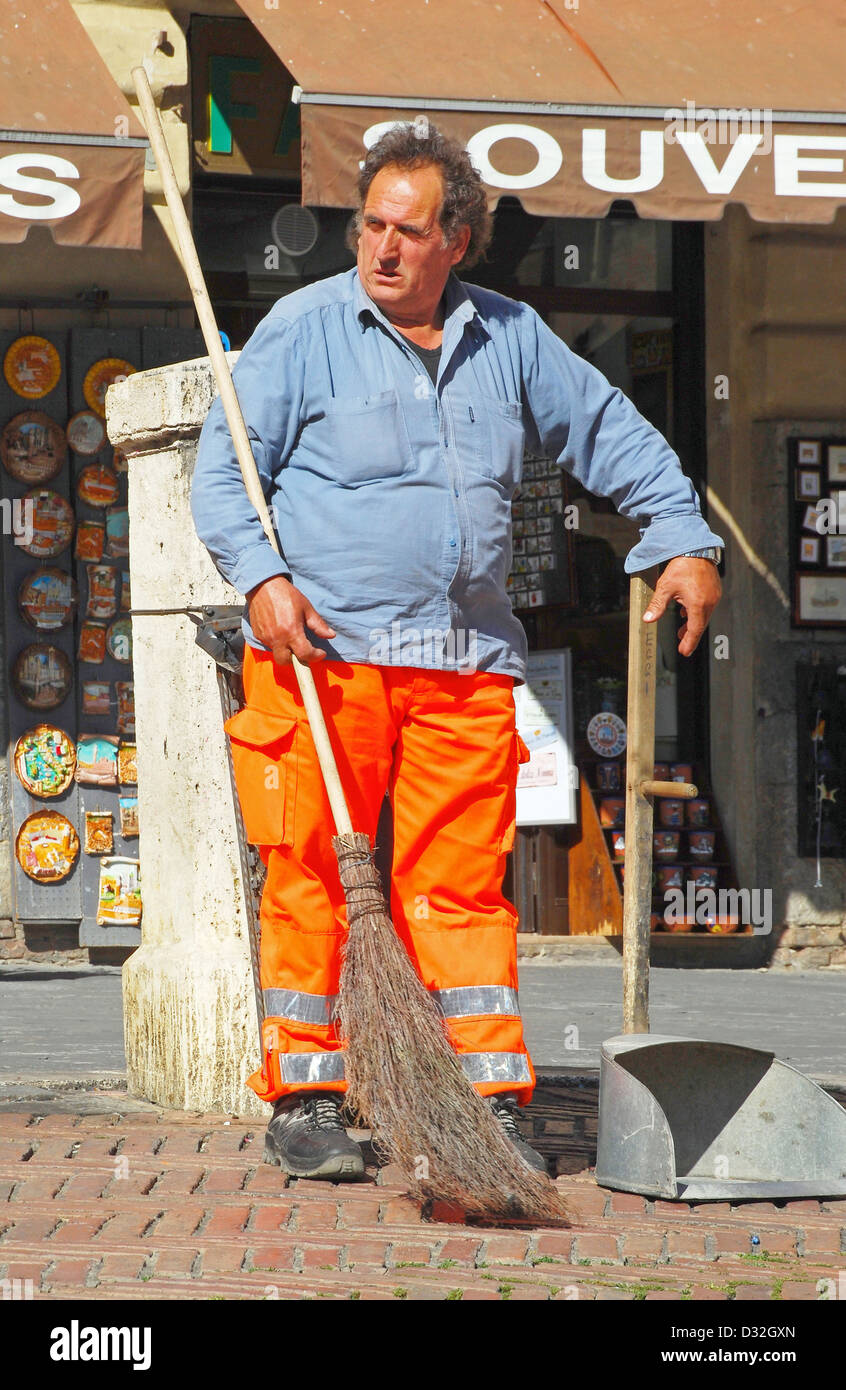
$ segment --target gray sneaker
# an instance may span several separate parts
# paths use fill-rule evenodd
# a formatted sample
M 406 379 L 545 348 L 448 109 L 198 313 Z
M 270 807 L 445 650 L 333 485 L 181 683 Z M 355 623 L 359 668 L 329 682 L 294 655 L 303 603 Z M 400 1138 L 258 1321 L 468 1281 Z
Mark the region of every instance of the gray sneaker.
M 359 1145 L 347 1136 L 340 1114 L 342 1097 L 336 1092 L 314 1091 L 291 1094 L 278 1100 L 266 1132 L 263 1162 L 278 1166 L 291 1176 L 338 1181 L 354 1180 L 364 1175 L 365 1169 L 364 1159 Z

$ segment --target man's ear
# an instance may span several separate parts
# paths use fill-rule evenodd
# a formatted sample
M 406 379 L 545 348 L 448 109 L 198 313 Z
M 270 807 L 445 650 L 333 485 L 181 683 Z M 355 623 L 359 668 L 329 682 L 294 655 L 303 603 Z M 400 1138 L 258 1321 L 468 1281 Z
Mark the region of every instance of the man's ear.
M 460 228 L 458 233 L 452 245 L 452 251 L 451 264 L 454 265 L 463 259 L 468 247 L 471 235 L 471 230 L 468 224 L 463 224 Z

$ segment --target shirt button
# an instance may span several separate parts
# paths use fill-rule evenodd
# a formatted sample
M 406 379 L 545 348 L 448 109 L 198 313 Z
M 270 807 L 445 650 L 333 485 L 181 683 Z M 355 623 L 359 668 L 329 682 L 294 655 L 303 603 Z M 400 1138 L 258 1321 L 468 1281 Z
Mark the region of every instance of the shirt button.
M 457 543 L 455 539 L 453 538 L 451 539 L 450 540 L 450 546 L 452 547 L 456 547 Z
M 457 488 L 454 490 L 454 494 L 456 498 L 460 495 L 459 491 Z

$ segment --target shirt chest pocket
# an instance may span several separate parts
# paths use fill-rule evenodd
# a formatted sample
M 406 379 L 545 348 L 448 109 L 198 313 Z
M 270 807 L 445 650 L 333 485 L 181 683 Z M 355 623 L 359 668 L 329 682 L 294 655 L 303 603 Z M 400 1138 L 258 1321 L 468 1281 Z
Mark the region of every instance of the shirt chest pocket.
M 396 390 L 389 390 L 361 398 L 334 398 L 326 404 L 325 412 L 332 458 L 332 476 L 341 485 L 352 486 L 381 480 L 409 472 L 413 462 L 408 431 Z
M 455 439 L 459 454 L 468 469 L 513 490 L 520 483 L 525 440 L 521 402 L 513 402 L 477 394 L 473 401 L 454 402 L 452 409 Z

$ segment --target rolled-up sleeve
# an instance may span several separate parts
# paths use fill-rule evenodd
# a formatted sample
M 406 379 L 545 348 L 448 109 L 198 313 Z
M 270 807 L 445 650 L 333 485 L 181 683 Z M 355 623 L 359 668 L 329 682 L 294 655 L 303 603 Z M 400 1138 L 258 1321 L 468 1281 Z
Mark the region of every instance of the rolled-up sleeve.
M 242 594 L 275 575 L 291 578 L 283 555 L 275 554 L 245 488 L 220 397 L 215 398 L 201 432 L 191 488 L 191 510 L 196 530 L 220 573 Z M 298 435 L 302 413 L 305 356 L 297 327 L 273 309 L 261 322 L 245 346 L 232 372 L 265 498 L 270 498 L 274 478 L 285 464 Z
M 523 320 L 522 362 L 528 448 L 555 459 L 589 491 L 611 499 L 619 513 L 640 523 L 641 539 L 626 556 L 625 569 L 630 573 L 648 568 L 691 550 L 725 544 L 705 522 L 693 483 L 683 472 L 680 461 L 663 436 L 637 410 L 631 401 L 596 369 L 572 352 L 533 310 L 528 310 Z

